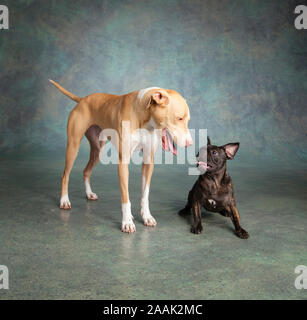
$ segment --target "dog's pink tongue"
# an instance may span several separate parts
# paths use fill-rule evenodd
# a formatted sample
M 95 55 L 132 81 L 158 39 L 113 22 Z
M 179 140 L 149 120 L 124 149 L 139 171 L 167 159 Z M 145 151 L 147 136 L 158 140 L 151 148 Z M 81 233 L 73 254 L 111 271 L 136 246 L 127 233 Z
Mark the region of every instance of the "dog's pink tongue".
M 166 129 L 162 129 L 162 147 L 165 151 L 169 151 L 168 139 L 167 138 Z
M 200 166 L 204 167 L 204 169 L 208 169 L 208 166 L 206 162 L 199 161 L 196 163 Z
M 177 150 L 173 143 L 173 142 L 170 135 L 167 131 L 168 130 L 164 128 L 163 130 L 162 128 L 162 148 L 166 151 L 170 151 L 175 155 L 177 155 Z
M 172 153 L 177 156 L 177 150 L 175 146 L 174 145 L 173 141 L 169 141 L 168 144 L 169 144 L 169 148 Z

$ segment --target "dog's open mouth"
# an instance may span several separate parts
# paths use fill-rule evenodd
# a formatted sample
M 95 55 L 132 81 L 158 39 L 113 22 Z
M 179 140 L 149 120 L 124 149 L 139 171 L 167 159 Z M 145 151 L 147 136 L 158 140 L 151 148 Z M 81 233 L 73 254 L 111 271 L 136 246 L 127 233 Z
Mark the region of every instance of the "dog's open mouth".
M 175 155 L 177 155 L 177 151 L 176 146 L 172 137 L 167 128 L 163 128 L 165 129 L 162 129 L 162 148 L 166 151 L 170 151 Z
M 198 160 L 196 166 L 203 169 L 207 171 L 207 170 L 211 170 L 212 168 L 212 166 L 205 162 L 199 161 Z

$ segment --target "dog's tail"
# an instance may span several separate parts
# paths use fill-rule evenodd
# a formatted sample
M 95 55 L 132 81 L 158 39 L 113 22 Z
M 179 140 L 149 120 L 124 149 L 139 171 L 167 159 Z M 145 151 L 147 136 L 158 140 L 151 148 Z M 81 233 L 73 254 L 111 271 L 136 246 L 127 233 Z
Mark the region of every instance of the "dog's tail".
M 51 83 L 60 91 L 65 95 L 71 99 L 77 102 L 79 102 L 84 98 L 75 95 L 67 90 L 65 89 L 60 85 L 54 81 L 49 79 L 50 83 Z

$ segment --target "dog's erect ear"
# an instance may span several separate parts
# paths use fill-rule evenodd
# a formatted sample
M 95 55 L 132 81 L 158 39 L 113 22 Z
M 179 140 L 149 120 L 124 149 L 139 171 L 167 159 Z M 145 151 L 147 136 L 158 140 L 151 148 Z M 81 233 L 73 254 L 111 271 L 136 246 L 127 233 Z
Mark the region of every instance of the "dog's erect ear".
M 207 145 L 211 145 L 211 141 L 209 136 L 207 136 Z
M 231 160 L 235 158 L 234 157 L 236 153 L 239 148 L 240 143 L 238 142 L 236 143 L 230 143 L 223 146 L 222 147 L 224 148 L 227 158 L 227 159 Z

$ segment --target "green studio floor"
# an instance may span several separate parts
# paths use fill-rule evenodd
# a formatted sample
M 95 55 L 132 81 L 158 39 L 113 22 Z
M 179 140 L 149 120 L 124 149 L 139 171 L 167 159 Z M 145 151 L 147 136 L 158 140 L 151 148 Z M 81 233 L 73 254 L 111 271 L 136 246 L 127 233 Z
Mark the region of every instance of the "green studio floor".
M 85 199 L 81 172 L 88 159 L 79 157 L 73 170 L 70 182 L 70 198 L 73 208 L 69 211 L 59 210 L 60 178 L 65 160 L 63 155 L 33 160 L 24 158 L 0 160 L 1 169 L 0 200 L 0 264 L 9 267 L 9 290 L 0 290 L 0 299 L 307 299 L 307 290 L 296 290 L 294 283 L 296 275 L 293 271 L 297 265 L 307 264 L 307 227 L 306 170 L 294 170 L 288 166 L 277 167 L 266 163 L 249 165 L 240 160 L 229 163 L 229 171 L 233 179 L 242 225 L 250 234 L 250 239 L 242 240 L 236 237 L 230 220 L 217 214 L 207 213 L 203 214 L 204 233 L 198 236 L 189 232 L 191 221 L 177 215 L 177 211 L 184 206 L 188 190 L 196 178 L 187 174 L 187 167 L 181 165 L 167 166 L 156 165 L 150 196 L 151 211 L 159 225 L 154 229 L 142 225 L 139 211 L 141 175 L 139 166 L 132 166 L 130 176 L 130 194 L 137 232 L 131 236 L 120 231 L 121 221 L 121 209 L 116 166 L 99 164 L 95 170 L 92 181 L 94 191 L 101 198 L 96 202 L 90 202 Z

